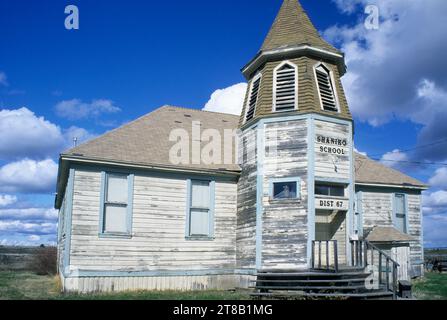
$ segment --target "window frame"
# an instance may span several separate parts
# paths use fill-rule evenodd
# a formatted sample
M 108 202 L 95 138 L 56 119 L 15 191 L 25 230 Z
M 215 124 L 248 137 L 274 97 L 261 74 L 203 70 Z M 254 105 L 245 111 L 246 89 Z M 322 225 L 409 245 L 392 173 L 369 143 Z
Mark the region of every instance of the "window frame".
M 269 186 L 269 197 L 270 201 L 294 201 L 301 200 L 301 178 L 299 177 L 290 177 L 286 178 L 280 178 L 270 179 Z M 274 196 L 274 185 L 280 183 L 289 183 L 291 182 L 295 182 L 297 187 L 296 193 L 296 197 L 294 198 L 285 198 L 275 199 Z
M 340 104 L 339 102 L 335 79 L 333 73 L 333 72 L 330 67 L 329 67 L 324 63 L 321 62 L 314 65 L 314 74 L 315 82 L 318 94 L 318 97 L 320 102 L 321 110 L 325 112 L 332 112 L 341 113 Z M 319 68 L 322 67 L 326 72 L 332 84 L 332 86 L 334 97 L 336 108 L 336 110 L 326 110 L 325 111 L 319 84 L 318 82 L 317 69 Z
M 409 214 L 408 205 L 408 198 L 407 194 L 403 193 L 394 193 L 392 197 L 393 201 L 393 212 L 392 219 L 393 227 L 399 231 L 405 234 L 409 234 L 409 219 L 408 212 Z M 403 198 L 404 203 L 403 205 L 405 213 L 404 223 L 405 223 L 404 227 L 404 231 L 399 230 L 396 223 L 397 219 L 397 200 L 398 196 L 402 196 Z
M 283 62 L 276 67 L 273 72 L 273 109 L 272 111 L 276 113 L 289 112 L 298 110 L 299 106 L 298 107 L 299 79 L 298 66 L 295 64 L 287 60 Z M 283 66 L 288 65 L 294 68 L 295 74 L 295 104 L 294 109 L 286 110 L 277 110 L 277 100 L 276 102 L 277 94 L 277 73 Z
M 327 197 L 337 199 L 344 199 L 348 198 L 346 195 L 346 190 L 347 186 L 344 184 L 330 183 L 326 182 L 316 181 L 315 184 L 315 189 L 314 191 L 315 197 L 321 198 L 319 197 Z M 327 187 L 331 188 L 335 187 L 336 188 L 342 188 L 343 190 L 343 196 L 339 196 L 329 195 L 318 194 L 316 191 L 316 189 L 319 185 L 323 187 Z
M 214 219 L 215 211 L 215 180 L 209 179 L 192 178 L 187 180 L 187 191 L 185 232 L 185 239 L 192 241 L 211 241 L 215 239 L 215 217 Z M 209 197 L 210 195 L 208 213 L 209 230 L 208 235 L 191 235 L 191 213 L 193 209 L 200 210 L 206 210 L 203 208 L 192 208 L 192 189 L 194 181 L 205 182 L 209 182 Z
M 131 238 L 132 236 L 133 205 L 134 187 L 134 174 L 130 174 L 119 172 L 101 172 L 101 184 L 100 205 L 99 238 Z M 107 205 L 124 206 L 124 203 L 115 203 L 107 201 L 108 183 L 108 179 L 110 176 L 127 177 L 127 202 L 126 207 L 126 232 L 108 232 L 105 227 L 106 215 L 106 209 Z
M 244 119 L 244 123 L 247 123 L 251 121 L 255 118 L 256 112 L 258 106 L 259 100 L 259 93 L 261 88 L 262 82 L 262 73 L 259 73 L 255 76 L 254 76 L 250 84 L 246 103 L 245 108 Z M 257 96 L 255 105 L 254 109 L 253 118 L 249 119 L 247 119 L 248 114 L 250 110 L 250 102 L 252 95 L 254 87 L 255 82 L 259 80 L 259 84 Z

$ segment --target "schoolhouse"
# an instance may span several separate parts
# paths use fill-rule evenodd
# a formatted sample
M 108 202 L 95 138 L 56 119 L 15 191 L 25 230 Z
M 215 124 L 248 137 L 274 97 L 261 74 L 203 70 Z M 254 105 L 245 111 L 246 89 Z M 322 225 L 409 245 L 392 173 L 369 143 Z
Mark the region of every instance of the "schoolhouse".
M 396 294 L 398 281 L 420 277 L 423 273 L 423 237 L 421 192 L 428 188 L 425 184 L 368 158 L 354 151 L 354 125 L 340 78 L 347 72 L 343 54 L 320 36 L 297 0 L 285 0 L 259 52 L 243 67 L 242 73 L 249 82 L 241 117 L 170 106 L 164 106 L 134 121 L 63 153 L 60 157 L 55 207 L 59 210 L 58 264 L 64 291 L 89 292 L 139 290 L 186 290 L 248 288 L 256 285 L 259 295 L 272 296 L 276 290 L 301 290 L 317 297 L 325 278 L 344 286 L 330 292 L 353 296 L 364 293 Z M 374 289 L 360 289 L 365 276 L 376 275 L 378 287 Z

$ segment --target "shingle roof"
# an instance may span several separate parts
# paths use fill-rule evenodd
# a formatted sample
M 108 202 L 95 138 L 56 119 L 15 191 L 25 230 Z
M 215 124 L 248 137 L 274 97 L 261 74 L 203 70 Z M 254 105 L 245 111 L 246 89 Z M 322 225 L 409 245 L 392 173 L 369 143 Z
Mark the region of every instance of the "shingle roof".
M 355 165 L 356 175 L 356 183 L 376 184 L 391 185 L 407 186 L 420 187 L 425 188 L 426 186 L 424 183 L 408 176 L 394 169 L 388 167 L 380 163 L 370 159 L 365 156 L 360 154 L 356 154 L 356 161 Z
M 281 48 L 302 45 L 309 45 L 313 47 L 326 50 L 340 55 L 340 51 L 335 48 L 324 40 L 320 35 L 314 26 L 298 1 L 299 0 L 284 0 L 280 10 L 262 46 L 261 50 L 264 51 Z
M 231 115 L 169 106 L 164 106 L 138 119 L 93 140 L 67 151 L 63 155 L 95 159 L 115 161 L 131 164 L 148 165 L 173 166 L 169 158 L 169 152 L 176 142 L 170 142 L 170 135 L 173 129 L 184 129 L 192 138 L 192 121 L 199 121 L 201 125 L 201 132 L 210 129 L 217 129 L 223 138 L 225 129 L 234 130 L 238 125 L 239 117 Z M 229 171 L 240 171 L 238 164 L 223 165 L 191 164 L 187 165 L 179 165 L 175 166 L 190 169 L 216 170 L 221 169 Z M 201 142 L 201 147 L 205 146 L 209 142 Z M 224 152 L 222 143 L 222 158 Z
M 374 227 L 370 232 L 367 237 L 367 240 L 371 242 L 403 242 L 416 241 L 416 239 L 406 234 L 404 234 L 393 227 Z
M 217 129 L 223 138 L 225 130 L 237 130 L 239 117 L 234 115 L 168 106 L 164 106 L 138 119 L 68 151 L 64 152 L 61 156 L 72 156 L 90 159 L 118 162 L 126 164 L 151 165 L 189 169 L 240 171 L 240 167 L 236 164 L 216 165 L 199 164 L 179 165 L 173 166 L 169 159 L 169 152 L 176 142 L 168 140 L 173 129 L 184 129 L 192 137 L 192 121 L 200 121 L 202 134 L 206 129 Z M 356 182 L 374 184 L 404 186 L 425 187 L 423 183 L 361 155 L 356 153 Z M 222 144 L 222 158 L 225 153 L 224 144 Z M 205 146 L 209 142 L 201 142 L 201 147 Z M 235 144 L 229 147 L 234 148 Z

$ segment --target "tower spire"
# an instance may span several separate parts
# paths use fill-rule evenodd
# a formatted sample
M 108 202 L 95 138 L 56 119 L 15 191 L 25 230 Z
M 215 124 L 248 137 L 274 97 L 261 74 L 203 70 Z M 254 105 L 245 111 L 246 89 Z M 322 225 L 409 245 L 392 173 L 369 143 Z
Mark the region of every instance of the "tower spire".
M 340 54 L 340 51 L 335 48 L 324 40 L 320 35 L 301 6 L 298 0 L 284 0 L 280 10 L 262 46 L 261 50 L 263 52 L 281 48 L 292 47 L 302 45 L 308 45 L 318 49 L 322 49 L 333 53 Z

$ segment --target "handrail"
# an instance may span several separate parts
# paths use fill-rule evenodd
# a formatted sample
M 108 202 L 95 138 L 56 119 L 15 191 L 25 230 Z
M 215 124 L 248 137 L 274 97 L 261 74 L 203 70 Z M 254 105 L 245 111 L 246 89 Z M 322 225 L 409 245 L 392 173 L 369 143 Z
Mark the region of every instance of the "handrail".
M 312 266 L 312 269 L 317 269 L 330 271 L 331 270 L 338 272 L 339 268 L 338 253 L 338 240 L 316 240 L 312 242 L 312 258 L 311 262 Z M 333 254 L 334 264 L 333 268 L 331 268 L 330 245 L 333 242 Z M 325 244 L 325 266 L 323 265 L 322 258 L 323 260 L 322 253 L 322 249 L 324 249 L 321 244 Z M 318 262 L 317 259 L 316 252 L 315 248 L 318 243 Z
M 400 264 L 397 262 L 386 253 L 382 250 L 377 247 L 367 240 L 363 240 L 367 245 L 368 246 L 376 251 L 380 254 L 381 254 L 386 258 L 388 259 L 394 264 L 398 267 L 400 267 Z
M 379 277 L 378 281 L 380 286 L 383 282 L 383 259 L 385 258 L 386 267 L 385 271 L 386 275 L 386 280 L 385 284 L 387 291 L 391 291 L 393 294 L 393 298 L 396 299 L 398 290 L 397 285 L 397 272 L 400 264 L 397 262 L 389 255 L 370 242 L 366 240 L 351 240 L 352 248 L 352 265 L 359 267 L 366 267 L 370 265 L 375 266 L 374 260 L 375 256 L 374 253 L 377 252 L 379 256 L 378 266 L 379 272 Z M 368 250 L 371 250 L 371 259 L 372 260 L 368 261 Z M 390 287 L 390 272 L 392 275 L 392 287 Z M 391 263 L 392 268 L 389 267 Z

